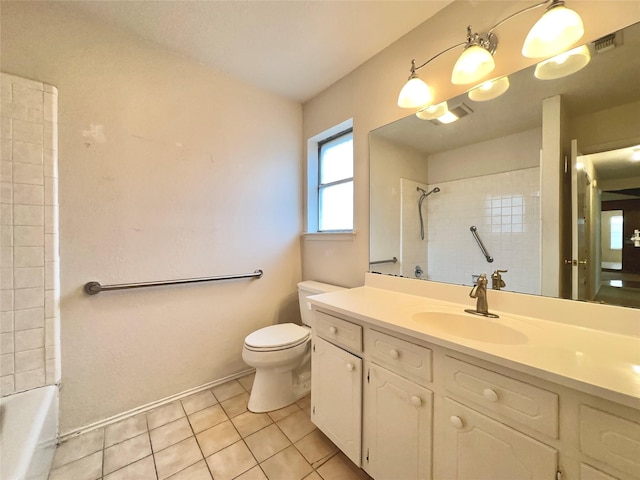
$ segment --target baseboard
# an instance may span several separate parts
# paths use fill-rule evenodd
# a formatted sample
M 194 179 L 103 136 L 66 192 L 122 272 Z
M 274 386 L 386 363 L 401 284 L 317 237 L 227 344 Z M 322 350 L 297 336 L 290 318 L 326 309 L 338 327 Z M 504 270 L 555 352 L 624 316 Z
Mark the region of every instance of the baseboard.
M 217 386 L 232 380 L 238 379 L 254 372 L 254 367 L 240 372 L 184 391 L 147 404 L 125 412 L 107 418 L 94 423 L 83 426 L 59 435 L 58 441 L 60 443 L 77 436 L 91 431 L 96 430 L 148 411 L 191 395 Z

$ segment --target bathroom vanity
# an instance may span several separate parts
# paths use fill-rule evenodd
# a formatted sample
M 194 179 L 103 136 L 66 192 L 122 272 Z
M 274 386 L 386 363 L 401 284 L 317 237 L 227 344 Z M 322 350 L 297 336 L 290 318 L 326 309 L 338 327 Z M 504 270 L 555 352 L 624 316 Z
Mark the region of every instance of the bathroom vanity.
M 628 480 L 640 477 L 640 312 L 619 313 L 616 307 L 593 305 L 595 314 L 617 316 L 608 332 L 577 325 L 575 315 L 583 314 L 574 302 L 573 319 L 565 319 L 563 300 L 489 292 L 489 307 L 494 296 L 499 319 L 488 319 L 463 313 L 470 305 L 467 287 L 436 285 L 415 280 L 367 274 L 364 287 L 309 298 L 314 311 L 312 359 L 312 421 L 355 463 L 377 480 L 440 479 L 535 479 Z M 592 326 L 586 316 L 582 323 Z

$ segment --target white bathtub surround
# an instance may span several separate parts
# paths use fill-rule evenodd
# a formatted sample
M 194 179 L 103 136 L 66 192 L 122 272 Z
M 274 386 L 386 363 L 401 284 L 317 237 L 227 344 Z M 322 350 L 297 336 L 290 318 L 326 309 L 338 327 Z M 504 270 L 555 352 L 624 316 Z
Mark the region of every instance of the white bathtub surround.
M 56 447 L 58 418 L 58 388 L 54 386 L 48 386 L 17 394 L 3 397 L 0 401 L 0 417 L 2 421 L 0 444 L 0 478 L 10 480 L 18 479 L 41 480 L 46 480 L 52 463 Z
M 0 385 L 2 396 L 56 383 L 60 380 L 59 299 L 58 210 L 57 193 L 57 89 L 46 84 L 1 72 L 0 83 L 2 107 L 0 111 L 1 121 L 2 166 L 0 180 L 2 187 L 1 247 L 2 251 L 1 276 L 2 311 L 1 331 L 2 335 Z
M 472 284 L 472 274 L 489 273 L 496 269 L 509 270 L 504 276 L 507 290 L 540 295 L 540 169 L 536 167 L 445 182 L 434 183 L 428 186 L 428 191 L 437 186 L 442 190 L 437 194 L 429 197 L 424 214 L 428 219 L 428 235 L 429 279 L 456 284 Z M 489 264 L 469 231 L 472 225 L 477 227 L 477 232 L 488 252 L 494 260 Z

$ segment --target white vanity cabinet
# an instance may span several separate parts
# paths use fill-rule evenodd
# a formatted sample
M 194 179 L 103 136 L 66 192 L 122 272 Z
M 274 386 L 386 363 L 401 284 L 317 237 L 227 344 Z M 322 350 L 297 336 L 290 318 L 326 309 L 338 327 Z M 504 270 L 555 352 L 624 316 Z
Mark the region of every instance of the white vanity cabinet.
M 316 329 L 312 342 L 312 362 L 311 421 L 322 430 L 332 442 L 350 458 L 356 465 L 360 466 L 362 425 L 362 358 L 344 349 L 347 344 L 356 351 L 362 351 L 361 327 L 328 315 L 321 314 L 316 316 Z M 329 336 L 332 344 L 317 335 Z
M 570 480 L 640 480 L 640 408 L 621 404 L 553 382 L 534 374 L 516 371 L 515 367 L 455 349 L 455 345 L 441 345 L 412 336 L 406 328 L 395 330 L 378 323 L 369 323 L 364 315 L 352 316 L 314 307 L 315 317 L 312 363 L 312 420 L 356 465 L 360 466 L 376 480 L 517 480 L 521 479 Z
M 439 439 L 442 443 L 438 450 L 441 456 L 438 462 L 436 478 L 452 480 L 496 480 L 555 479 L 558 468 L 558 451 L 524 434 L 449 398 L 444 398 L 445 407 L 435 414 L 444 426 L 444 438 Z
M 433 395 L 431 391 L 388 370 L 371 362 L 365 362 L 363 434 L 363 468 L 376 480 L 414 479 L 427 480 L 431 478 L 431 431 L 433 404 Z

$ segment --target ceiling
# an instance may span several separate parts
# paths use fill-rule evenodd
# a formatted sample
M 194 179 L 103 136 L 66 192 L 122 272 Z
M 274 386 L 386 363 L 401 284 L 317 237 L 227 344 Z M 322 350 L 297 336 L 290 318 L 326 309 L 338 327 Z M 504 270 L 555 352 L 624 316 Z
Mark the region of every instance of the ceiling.
M 198 62 L 213 67 L 241 80 L 299 102 L 309 100 L 446 6 L 451 0 L 410 1 L 402 0 L 353 1 L 305 0 L 288 1 L 272 0 L 177 0 L 155 1 L 80 0 L 58 2 L 71 9 L 78 10 Z

